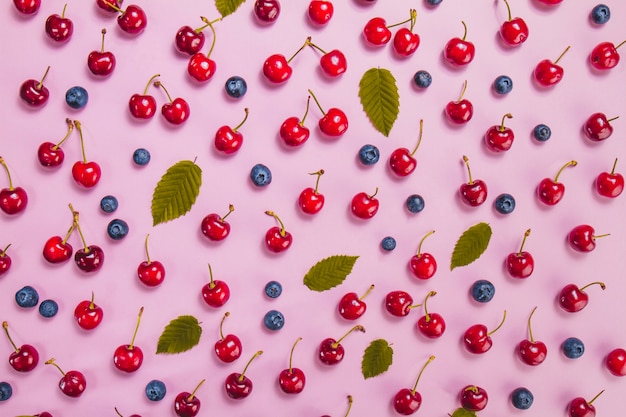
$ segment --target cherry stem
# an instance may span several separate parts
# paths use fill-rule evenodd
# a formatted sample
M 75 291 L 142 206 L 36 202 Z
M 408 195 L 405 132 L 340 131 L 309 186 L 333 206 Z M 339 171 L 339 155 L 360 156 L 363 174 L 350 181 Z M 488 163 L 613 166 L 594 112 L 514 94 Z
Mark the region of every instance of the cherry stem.
M 102 36 L 101 45 L 101 52 L 105 52 L 104 46 L 105 44 L 105 36 L 107 32 L 107 31 L 104 27 L 101 31 Z
M 615 117 L 608 119 L 607 122 L 611 122 L 619 118 L 619 116 L 615 116 Z
M 9 190 L 11 191 L 15 190 L 14 189 L 10 172 L 6 163 L 2 157 L 0 155 L 0 163 L 3 167 L 7 175 L 9 183 Z
M 411 9 L 410 12 L 411 19 L 410 20 L 411 24 L 410 25 L 410 31 L 412 32 L 416 23 L 417 12 L 415 9 Z
M 321 105 L 315 95 L 310 88 L 308 91 L 311 97 L 313 97 L 314 100 L 316 104 L 324 116 L 326 113 L 323 109 Z
M 205 379 L 204 379 L 199 382 L 199 383 L 194 389 L 190 395 L 187 398 L 188 401 L 192 401 L 195 395 L 195 394 L 200 387 L 205 381 Z
M 0 251 L 0 256 L 5 256 L 8 249 L 11 245 L 12 244 L 8 244 L 4 249 L 1 253 Z
M 285 237 L 286 233 L 285 227 L 282 221 L 281 220 L 274 212 L 270 211 L 267 211 L 264 213 L 275 218 L 278 222 L 280 226 L 280 235 L 283 237 Z
M 522 255 L 522 251 L 525 243 L 527 239 L 531 232 L 531 230 L 529 227 L 524 234 L 522 242 L 519 250 L 518 255 Z
M 264 351 L 260 350 L 256 352 L 248 362 L 244 368 L 238 379 L 239 382 L 243 381 L 244 377 L 245 374 L 249 366 L 255 358 L 263 354 L 263 352 Z
M 463 160 L 467 168 L 469 179 L 469 184 L 472 185 L 473 183 L 473 181 L 469 164 L 469 159 L 468 157 L 464 155 L 463 158 Z
M 605 390 L 604 389 L 601 391 L 589 401 L 588 400 L 588 404 L 592 404 Z
M 91 297 L 89 307 L 90 310 L 93 310 L 95 308 L 95 304 L 94 301 L 95 295 L 93 291 L 92 290 Z
M 430 291 L 426 296 L 424 302 L 421 304 L 424 306 L 425 318 L 426 322 L 429 322 L 430 320 L 430 316 L 427 309 L 427 302 L 428 298 L 436 295 L 437 294 L 436 291 Z
M 36 89 L 39 90 L 43 87 L 43 83 L 48 74 L 49 70 L 50 70 L 50 66 L 48 66 L 43 76 L 37 86 Z
M 414 394 L 416 393 L 418 384 L 421 377 L 427 365 L 435 359 L 435 355 L 431 355 L 421 369 L 416 379 L 415 383 L 411 392 Z
M 117 407 L 114 407 L 115 412 L 117 413 L 119 417 L 123 417 L 123 415 L 118 411 Z
M 290 63 L 295 57 L 297 55 L 303 50 L 306 46 L 311 45 L 311 36 L 307 37 L 303 45 L 287 60 L 287 63 Z
M 139 312 L 135 329 L 132 337 L 131 342 L 129 346 L 129 349 L 133 349 L 134 345 L 134 343 L 139 327 L 141 319 L 144 309 L 144 307 L 141 307 L 139 311 Z
M 421 254 L 421 248 L 424 241 L 427 237 L 435 233 L 435 231 L 433 230 L 429 232 L 424 236 L 423 236 L 419 243 L 418 247 L 417 256 L 420 256 Z
M 416 145 L 410 154 L 412 156 L 415 154 L 421 143 L 423 134 L 423 119 L 420 119 L 419 129 L 419 133 L 418 140 Z
M 504 322 L 506 318 L 506 311 L 505 309 L 503 315 L 502 319 L 499 324 L 498 324 L 496 328 L 495 328 L 491 331 L 487 333 L 488 336 L 492 335 L 494 333 L 498 330 L 500 329 Z
M 292 347 L 290 352 L 289 363 L 289 371 L 291 374 L 292 370 L 292 359 L 294 350 L 299 341 L 303 340 L 302 339 L 302 337 L 298 337 L 294 343 Z
M 207 55 L 207 58 L 209 58 L 214 49 L 216 42 L 216 34 L 215 30 L 213 26 L 213 22 L 207 22 L 210 29 L 212 33 L 212 41 L 211 46 Z M 217 19 L 220 20 L 222 19 Z
M 314 192 L 316 194 L 318 194 L 318 189 L 319 183 L 321 176 L 325 173 L 324 169 L 320 169 L 319 171 L 313 173 L 309 173 L 309 175 L 317 175 Z
M 375 192 L 371 195 L 368 196 L 370 199 L 376 196 L 379 190 L 379 189 L 380 188 L 376 187 Z
M 510 113 L 508 113 L 504 115 L 501 121 L 500 129 L 500 132 L 504 132 L 505 130 L 505 119 L 509 119 L 513 118 L 512 114 Z
M 346 413 L 345 412 L 344 417 L 347 417 L 349 414 L 352 407 L 353 401 L 353 397 L 350 395 L 347 396 L 348 402 L 348 407 Z
M 615 172 L 618 160 L 618 158 L 615 158 L 615 160 L 611 171 L 610 173 L 612 176 Z
M 411 22 L 413 23 L 414 20 L 416 15 L 416 11 L 412 9 L 410 11 L 410 15 L 409 19 L 404 20 L 400 22 L 392 24 L 393 25 L 388 25 L 387 28 L 390 28 L 398 26 L 406 23 Z M 411 29 L 412 31 L 413 26 L 412 24 Z M 414 17 L 414 13 L 415 11 L 415 15 Z
M 7 321 L 3 321 L 2 325 L 4 329 L 8 339 L 10 343 L 14 349 L 16 353 L 19 353 L 19 349 L 18 348 L 13 341 L 9 333 L 8 328 L 8 323 Z
M 168 91 L 162 83 L 158 80 L 156 81 L 154 81 L 153 85 L 158 88 L 159 87 L 163 89 L 167 96 L 171 104 L 173 101 Z
M 210 288 L 214 288 L 216 284 L 215 283 L 213 277 L 212 268 L 210 264 L 209 262 L 208 267 L 210 275 L 209 289 Z
M 68 130 L 66 134 L 62 139 L 62 140 L 52 147 L 53 150 L 57 150 L 68 138 L 72 132 L 74 127 L 73 123 L 70 118 L 66 118 L 66 123 L 68 127 Z
M 372 290 L 374 290 L 375 286 L 373 283 L 368 289 L 359 299 L 360 300 L 362 300 L 367 297 Z
M 463 21 L 460 22 L 463 24 L 464 29 L 464 33 L 462 39 L 464 41 L 465 41 L 467 34 L 467 26 L 465 22 Z
M 625 43 L 626 45 L 626 40 L 623 41 L 616 46 L 615 49 L 617 49 L 624 45 Z
M 69 207 L 73 215 L 73 225 L 78 231 L 82 242 L 84 247 L 84 251 L 87 253 L 90 251 L 87 244 L 79 224 L 79 212 L 75 211 L 71 203 L 70 202 Z
M 570 166 L 574 167 L 575 166 L 577 165 L 577 161 L 573 160 L 571 161 L 570 161 L 561 167 L 557 173 L 554 180 L 555 183 L 558 182 L 558 179 L 562 171 L 566 168 Z
M 66 375 L 64 371 L 55 363 L 55 359 L 53 357 L 45 362 L 46 365 L 52 365 L 58 369 L 64 377 Z
M 510 6 L 507 0 L 504 0 L 504 2 L 507 8 L 508 14 L 508 21 L 510 21 L 512 20 L 512 16 Z
M 601 238 L 605 237 L 610 236 L 610 233 L 605 233 L 607 234 L 597 235 L 593 235 L 592 238 L 594 239 Z
M 568 46 L 554 62 L 554 64 L 557 64 L 560 60 L 567 52 L 571 47 L 572 46 Z
M 72 222 L 72 224 L 68 230 L 62 242 L 64 245 L 70 237 L 74 230 L 75 230 L 76 226 L 74 222 Z
M 312 42 L 308 42 L 308 46 L 310 46 L 324 54 L 328 54 L 327 53 L 324 49 L 321 48 L 317 45 L 313 43 Z M 308 38 L 309 40 L 310 41 L 310 38 Z
M 305 112 L 299 124 L 301 125 L 299 126 L 304 126 L 304 123 L 309 111 L 310 103 L 311 96 L 309 95 L 307 99 Z
M 220 339 L 223 340 L 224 340 L 223 328 L 223 324 L 226 318 L 230 316 L 230 312 L 226 312 L 222 318 L 219 327 L 219 331 Z
M 229 210 L 223 217 L 222 215 L 221 221 L 224 221 L 235 209 L 233 204 L 229 204 Z
M 121 9 L 115 4 L 108 1 L 105 1 L 106 4 L 110 7 L 118 12 L 122 13 L 125 12 Z
M 79 133 L 80 140 L 81 144 L 81 149 L 83 160 L 83 162 L 87 163 L 87 160 L 85 152 L 84 141 L 83 136 L 82 127 L 81 123 L 77 120 L 73 120 L 75 121 L 73 123 Z
M 531 323 L 531 319 L 533 315 L 537 308 L 538 307 L 534 307 L 530 314 L 527 322 L 528 324 L 528 329 L 530 342 L 533 342 L 534 344 L 534 340 L 532 332 Z
M 233 128 L 233 132 L 235 132 L 245 123 L 247 119 L 249 114 L 249 110 L 248 108 L 244 108 L 245 115 L 243 119 L 237 126 Z
M 146 95 L 148 90 L 150 86 L 156 78 L 160 76 L 160 74 L 156 74 L 151 77 L 146 85 L 144 90 L 143 95 Z
M 200 18 L 205 24 L 202 26 L 193 30 L 197 33 L 199 33 L 204 29 L 209 26 L 222 20 L 222 18 L 221 17 L 214 20 L 210 21 L 205 17 L 200 17 Z
M 355 331 L 360 331 L 364 333 L 365 333 L 365 328 L 361 325 L 356 325 L 353 327 L 345 334 L 338 340 L 334 343 L 332 345 L 333 348 L 337 348 L 342 341 L 350 334 Z
M 149 254 L 148 246 L 149 234 L 147 234 L 145 240 L 145 252 L 148 265 L 149 263 L 150 265 L 151 261 Z
M 457 101 L 457 103 L 461 101 L 466 91 L 467 85 L 467 80 L 465 80 L 463 84 L 463 86 L 459 97 Z

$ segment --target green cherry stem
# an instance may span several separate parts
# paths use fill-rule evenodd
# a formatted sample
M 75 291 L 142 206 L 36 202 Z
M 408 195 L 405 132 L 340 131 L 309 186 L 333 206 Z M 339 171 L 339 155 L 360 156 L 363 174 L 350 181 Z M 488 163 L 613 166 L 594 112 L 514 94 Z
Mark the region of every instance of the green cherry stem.
M 522 242 L 519 250 L 518 255 L 522 255 L 523 248 L 526 241 L 531 232 L 531 230 L 529 227 L 524 234 Z
M 467 168 L 469 180 L 468 182 L 471 186 L 474 182 L 473 181 L 469 164 L 469 159 L 468 157 L 464 155 L 463 158 L 463 160 Z
M 43 76 L 36 87 L 37 90 L 39 90 L 43 87 L 43 83 L 49 72 L 50 68 L 50 66 L 48 66 Z
M 230 316 L 230 312 L 226 312 L 222 318 L 220 322 L 219 329 L 220 340 L 224 340 L 223 328 L 223 324 L 226 318 Z
M 135 340 L 139 327 L 141 319 L 144 309 L 144 307 L 142 306 L 139 311 L 136 325 L 131 341 L 130 346 L 129 344 L 129 349 L 133 349 Z
M 212 268 L 210 263 L 208 263 L 208 267 L 210 276 L 209 288 L 214 288 L 216 284 L 215 284 L 213 276 Z
M 101 52 L 105 52 L 105 36 L 107 32 L 106 28 L 103 28 L 101 31 Z
M 208 20 L 208 18 L 204 17 L 201 16 L 200 18 L 205 24 L 202 26 L 193 30 L 197 33 L 199 33 L 207 27 L 222 20 L 222 18 L 221 17 L 211 21 Z
M 430 316 L 427 309 L 427 300 L 431 297 L 436 295 L 438 293 L 435 291 L 430 291 L 426 296 L 423 303 L 422 304 L 424 307 L 425 318 L 426 322 L 429 322 L 430 320 Z
M 554 181 L 555 183 L 558 182 L 558 179 L 563 170 L 568 167 L 571 166 L 573 167 L 577 165 L 577 161 L 573 160 L 568 162 L 560 168 L 555 177 Z
M 421 251 L 422 245 L 425 239 L 431 235 L 435 233 L 435 231 L 433 230 L 429 232 L 424 236 L 423 236 L 419 243 L 418 247 L 417 256 L 419 256 L 421 255 Z
M 504 132 L 505 130 L 505 119 L 509 119 L 513 118 L 512 114 L 510 113 L 506 113 L 502 118 L 500 128 L 499 127 L 500 132 Z
M 387 28 L 391 28 L 394 27 L 407 23 L 411 22 L 411 30 L 412 30 L 415 18 L 417 14 L 415 10 L 414 9 L 410 9 L 410 17 L 407 19 L 397 23 L 391 24 L 393 25 L 388 25 Z
M 62 140 L 51 148 L 54 150 L 58 150 L 59 147 L 68 139 L 74 128 L 74 126 L 72 120 L 68 118 L 66 118 L 66 123 L 68 127 L 68 128 L 66 135 L 61 139 Z
M 375 189 L 375 192 L 367 197 L 371 198 L 370 199 L 376 196 L 379 190 L 379 189 L 377 186 Z
M 0 165 L 2 165 L 7 175 L 9 184 L 9 190 L 12 191 L 14 190 L 12 179 L 10 172 L 6 163 L 2 157 L 0 155 Z
M 310 105 L 310 101 L 311 97 L 310 94 L 307 98 L 305 112 L 299 124 L 301 125 L 299 126 L 304 126 L 304 123 L 309 111 Z
M 62 18 L 64 18 L 67 6 L 67 4 L 64 4 L 64 6 L 62 10 L 61 17 Z
M 588 400 L 588 404 L 592 404 L 605 390 L 604 389 L 601 391 L 589 401 Z
M 3 321 L 2 326 L 4 330 L 9 341 L 16 353 L 20 352 L 19 351 L 18 347 L 16 346 L 11 337 L 8 330 L 8 323 L 7 321 Z
M 617 49 L 624 45 L 625 43 L 626 45 L 626 40 L 623 41 L 616 46 L 615 49 Z
M 431 355 L 428 359 L 427 361 L 422 367 L 417 377 L 413 387 L 411 391 L 413 395 L 414 394 L 416 393 L 418 384 L 421 377 L 427 365 L 435 359 L 435 355 Z
M 64 377 L 67 374 L 57 365 L 55 361 L 57 359 L 53 358 L 51 358 L 44 363 L 47 365 L 52 365 L 58 369 Z
M 459 97 L 456 103 L 458 103 L 462 100 L 467 88 L 467 80 L 465 80 L 463 84 L 461 92 Z
M 355 326 L 350 329 L 350 330 L 334 343 L 331 345 L 333 348 L 337 348 L 342 341 L 350 334 L 355 331 L 360 331 L 364 333 L 365 333 L 365 328 L 361 325 L 355 325 Z
M 319 171 L 311 173 L 308 174 L 311 175 L 317 175 L 314 192 L 316 194 L 318 194 L 318 189 L 319 183 L 321 176 L 325 173 L 324 169 L 320 169 Z
M 222 19 L 217 19 L 216 21 L 212 22 L 208 21 L 206 22 L 212 33 L 212 41 L 211 46 L 207 54 L 207 58 L 209 58 L 214 49 L 216 42 L 216 32 L 213 26 L 213 23 Z
M 171 104 L 173 101 L 168 91 L 162 83 L 158 80 L 157 80 L 153 82 L 153 85 L 158 88 L 162 88 L 166 94 L 167 97 Z
M 421 143 L 423 134 L 423 119 L 420 119 L 419 125 L 419 129 L 418 140 L 414 148 L 410 153 L 411 157 L 412 156 L 415 154 L 419 147 Z
M 463 24 L 464 29 L 464 33 L 462 39 L 464 41 L 465 41 L 467 34 L 467 26 L 465 22 L 463 21 L 460 22 Z
M 323 49 L 321 48 L 317 45 L 311 42 L 308 42 L 308 46 L 310 46 L 324 54 L 328 53 Z
M 306 46 L 311 45 L 311 36 L 310 36 L 308 37 L 307 37 L 303 45 L 287 60 L 287 63 L 290 63 Z
M 610 173 L 612 176 L 615 172 L 618 160 L 618 158 L 615 158 L 614 163 L 612 167 L 612 169 Z
M 82 125 L 78 120 L 74 120 L 73 123 L 77 130 L 78 131 L 81 145 L 81 149 L 83 160 L 83 162 L 87 163 L 87 160 L 85 152 L 84 141 L 82 129 Z
M 189 402 L 193 400 L 195 395 L 197 391 L 202 385 L 206 380 L 204 379 L 199 382 L 199 383 L 190 394 L 187 398 L 187 399 Z
M 373 283 L 364 294 L 360 297 L 359 296 L 359 300 L 362 300 L 367 297 L 370 293 L 370 292 L 374 290 L 375 286 Z
M 229 211 L 223 216 L 222 216 L 220 220 L 223 222 L 235 209 L 233 204 L 229 204 Z
M 87 253 L 91 252 L 90 251 L 87 244 L 80 226 L 79 223 L 79 212 L 75 211 L 71 203 L 70 202 L 69 207 L 73 215 L 73 225 L 79 233 L 79 235 L 83 244 L 84 250 Z
M 534 307 L 529 316 L 527 323 L 529 336 L 530 342 L 534 343 L 534 340 L 531 325 L 531 319 L 537 308 L 538 307 Z
M 238 378 L 239 383 L 240 382 L 244 380 L 244 376 L 248 368 L 254 359 L 259 356 L 263 354 L 263 352 L 262 350 L 258 350 L 247 363 L 244 368 L 242 372 Z
M 272 211 L 269 211 L 269 210 L 264 213 L 275 218 L 278 223 L 279 223 L 280 227 L 280 235 L 284 238 L 286 234 L 286 230 L 284 225 L 280 218 Z
M 0 256 L 5 256 L 7 251 L 11 245 L 12 244 L 8 244 L 0 253 Z
M 511 9 L 509 4 L 507 0 L 504 0 L 504 2 L 506 6 L 508 14 L 508 21 L 511 21 L 512 19 Z
M 608 119 L 607 122 L 611 122 L 618 119 L 619 117 L 620 116 L 615 116 L 615 117 Z
M 247 119 L 249 114 L 249 110 L 248 108 L 244 108 L 245 115 L 244 116 L 243 120 L 235 127 L 232 129 L 234 133 L 235 132 L 245 123 Z
M 554 62 L 554 64 L 557 64 L 568 51 L 571 47 L 572 46 L 567 46 L 567 47 L 561 54 Z
M 147 234 L 145 240 L 145 245 L 144 243 L 146 257 L 147 263 L 150 264 L 151 262 L 151 260 L 149 254 L 148 246 L 149 236 L 151 235 Z
M 346 412 L 344 415 L 344 417 L 347 417 L 349 414 L 351 410 L 353 402 L 353 398 L 352 395 L 348 395 L 347 397 L 348 403 L 348 407 Z
M 74 222 L 72 222 L 72 224 L 68 230 L 62 242 L 64 245 L 71 236 L 73 232 L 76 228 L 76 226 Z
M 314 100 L 316 104 L 324 116 L 326 115 L 326 113 L 322 107 L 320 103 L 311 89 L 308 89 L 308 91 L 310 95 Z
M 149 88 L 154 81 L 157 77 L 160 77 L 160 74 L 156 74 L 151 77 L 146 85 L 144 90 L 143 95 L 146 95 Z
M 606 285 L 602 282 L 592 282 L 580 288 L 581 292 L 582 291 L 589 287 L 593 285 L 598 285 L 600 286 L 602 290 L 604 290 L 606 289 Z
M 94 301 L 95 295 L 93 291 L 91 293 L 91 297 L 89 307 L 90 310 L 93 310 L 95 308 L 95 304 Z
M 298 337 L 292 346 L 290 353 L 289 362 L 289 372 L 291 373 L 293 368 L 292 365 L 292 361 L 293 355 L 295 348 L 298 343 L 298 342 L 302 340 L 302 337 Z
M 507 313 L 505 309 L 503 315 L 502 319 L 496 328 L 486 334 L 489 336 L 491 335 L 501 328 L 506 318 L 506 315 Z

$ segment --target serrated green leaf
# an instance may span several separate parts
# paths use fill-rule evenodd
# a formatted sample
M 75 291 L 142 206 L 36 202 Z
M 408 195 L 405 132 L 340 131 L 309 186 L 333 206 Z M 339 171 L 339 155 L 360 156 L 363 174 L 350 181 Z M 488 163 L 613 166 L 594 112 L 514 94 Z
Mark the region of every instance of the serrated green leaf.
M 492 234 L 492 229 L 487 223 L 481 222 L 467 229 L 460 237 L 456 243 L 451 258 L 450 271 L 457 267 L 469 265 L 480 257 L 487 248 Z
M 328 290 L 341 284 L 351 272 L 358 256 L 334 255 L 320 261 L 310 268 L 303 280 L 305 285 L 311 290 L 320 292 Z
M 155 189 L 153 195 L 151 208 L 153 220 L 153 226 L 181 217 L 189 211 L 195 202 L 198 195 L 202 181 L 202 171 L 198 165 L 191 161 L 185 160 L 177 163 L 170 167 L 162 177 Z
M 218 11 L 223 18 L 235 12 L 246 0 L 215 0 L 215 5 Z
M 389 70 L 382 68 L 371 68 L 365 72 L 360 81 L 359 86 L 359 96 L 363 109 L 370 121 L 376 129 L 385 136 L 388 137 L 393 126 L 399 114 L 399 96 L 395 78 Z
M 365 349 L 361 365 L 362 373 L 365 379 L 377 376 L 387 371 L 391 365 L 393 360 L 393 350 L 387 341 L 383 339 L 378 339 L 371 342 L 369 346 Z
M 451 416 L 452 417 L 476 417 L 476 413 L 473 411 L 468 410 L 461 407 L 461 408 L 456 409 Z
M 198 320 L 193 316 L 189 315 L 183 315 L 173 320 L 167 325 L 159 338 L 156 353 L 159 354 L 175 354 L 184 352 L 189 350 L 198 344 L 202 333 L 202 329 L 199 324 Z

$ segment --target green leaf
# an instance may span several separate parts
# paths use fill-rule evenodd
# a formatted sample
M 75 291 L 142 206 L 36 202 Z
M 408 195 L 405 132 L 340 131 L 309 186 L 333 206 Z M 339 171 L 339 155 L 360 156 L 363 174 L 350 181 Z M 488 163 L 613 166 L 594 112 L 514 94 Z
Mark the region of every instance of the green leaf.
M 461 408 L 456 409 L 451 416 L 452 417 L 476 417 L 476 413 L 473 411 L 468 410 L 461 407 Z
M 341 284 L 351 272 L 358 256 L 337 255 L 333 255 L 318 262 L 310 269 L 304 277 L 304 284 L 311 290 L 320 292 L 328 290 Z
M 487 223 L 481 222 L 467 229 L 460 237 L 456 243 L 452 255 L 451 260 L 450 271 L 457 267 L 469 265 L 481 256 L 487 248 L 492 234 L 492 229 Z
M 359 86 L 359 95 L 363 109 L 369 119 L 375 128 L 387 138 L 399 113 L 399 96 L 395 78 L 389 70 L 382 68 L 372 68 L 365 72 L 360 81 Z
M 175 219 L 182 216 L 188 212 L 196 201 L 202 181 L 202 170 L 194 162 L 185 160 L 177 163 L 170 167 L 162 177 L 155 189 L 153 195 L 151 208 L 153 220 L 153 226 Z
M 361 365 L 362 373 L 365 379 L 377 376 L 387 371 L 391 365 L 393 360 L 393 350 L 386 340 L 382 339 L 378 339 L 371 342 L 369 346 L 365 349 Z
M 173 320 L 167 325 L 159 338 L 157 346 L 156 354 L 175 354 L 184 352 L 189 350 L 198 344 L 202 333 L 202 329 L 199 324 L 198 320 L 193 316 L 189 315 L 183 315 Z
M 215 0 L 215 5 L 218 11 L 223 18 L 235 12 L 246 0 Z

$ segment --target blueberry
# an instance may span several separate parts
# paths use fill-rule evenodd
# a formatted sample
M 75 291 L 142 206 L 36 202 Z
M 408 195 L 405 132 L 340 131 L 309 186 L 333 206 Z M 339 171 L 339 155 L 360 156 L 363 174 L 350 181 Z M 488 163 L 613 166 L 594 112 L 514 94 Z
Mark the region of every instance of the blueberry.
M 496 93 L 502 95 L 510 93 L 512 91 L 513 85 L 512 79 L 509 76 L 503 75 L 496 77 L 493 86 Z
M 539 141 L 544 142 L 550 139 L 551 135 L 551 130 L 547 125 L 543 124 L 538 124 L 533 130 L 533 135 L 535 139 Z
M 275 281 L 270 281 L 266 284 L 265 288 L 265 292 L 268 297 L 272 298 L 276 298 L 280 296 L 282 292 L 282 286 L 279 282 Z
M 285 322 L 284 316 L 281 312 L 274 310 L 270 310 L 265 314 L 264 319 L 264 324 L 267 329 L 275 331 L 280 329 L 284 326 Z
M 226 81 L 225 86 L 226 93 L 231 97 L 238 98 L 242 97 L 246 94 L 247 90 L 247 83 L 242 77 L 238 76 L 232 76 Z
M 58 311 L 58 304 L 54 300 L 48 299 L 43 301 L 42 301 L 40 305 L 39 306 L 39 313 L 44 317 L 48 318 L 52 317 L 56 315 Z
M 272 180 L 272 175 L 270 169 L 266 166 L 262 164 L 257 164 L 250 170 L 250 177 L 254 185 L 261 187 L 266 186 L 270 184 Z
M 117 210 L 118 206 L 118 202 L 117 198 L 111 195 L 107 195 L 101 199 L 100 204 L 101 209 L 106 213 L 111 213 Z
M 443 1 L 441 0 L 428 0 L 426 1 L 428 5 L 434 6 L 438 5 Z
M 114 240 L 120 240 L 124 238 L 128 234 L 129 230 L 128 224 L 124 220 L 118 219 L 114 219 L 110 221 L 107 227 L 107 232 L 110 238 Z
M 504 193 L 497 196 L 494 203 L 495 208 L 498 213 L 505 214 L 509 214 L 514 211 L 516 204 L 515 199 L 511 194 Z
M 68 106 L 74 109 L 80 109 L 85 107 L 88 101 L 88 94 L 86 90 L 82 87 L 78 86 L 74 86 L 67 90 L 65 98 Z
M 360 161 L 363 165 L 374 165 L 379 161 L 380 157 L 380 153 L 378 148 L 374 145 L 366 144 L 360 148 L 358 156 Z
M 495 287 L 490 281 L 486 280 L 478 280 L 474 282 L 471 288 L 471 294 L 474 300 L 481 303 L 486 303 L 491 301 L 495 294 Z
M 396 241 L 393 237 L 389 236 L 386 237 L 381 240 L 381 247 L 386 251 L 392 251 L 395 249 L 396 245 Z
M 565 340 L 562 345 L 562 350 L 565 356 L 571 359 L 575 359 L 581 357 L 585 350 L 583 342 L 579 339 L 574 337 L 570 337 Z
M 9 399 L 12 395 L 13 393 L 12 386 L 7 382 L 3 381 L 1 382 L 0 383 L 0 401 L 5 401 Z
M 430 86 L 432 82 L 432 78 L 431 74 L 427 71 L 423 70 L 418 70 L 414 75 L 413 80 L 416 86 L 420 88 L 426 88 Z
M 525 410 L 530 408 L 534 400 L 534 396 L 528 389 L 523 387 L 519 387 L 514 390 L 511 395 L 511 401 L 514 407 L 521 410 Z
M 34 307 L 38 304 L 39 300 L 39 296 L 37 291 L 33 287 L 29 286 L 24 286 L 23 288 L 17 291 L 15 295 L 15 299 L 17 303 L 20 307 L 27 308 Z
M 417 194 L 413 194 L 408 197 L 406 201 L 406 206 L 409 212 L 413 213 L 417 213 L 421 212 L 424 208 L 425 205 L 423 197 Z
M 150 153 L 147 149 L 143 148 L 139 148 L 134 151 L 133 156 L 133 160 L 135 164 L 142 166 L 147 165 L 149 162 L 151 157 Z
M 609 7 L 603 4 L 598 4 L 592 9 L 591 14 L 591 18 L 594 23 L 599 24 L 604 24 L 608 22 L 611 16 Z
M 162 381 L 158 380 L 151 380 L 146 386 L 145 391 L 146 397 L 151 401 L 160 401 L 165 397 L 166 393 L 166 386 Z

